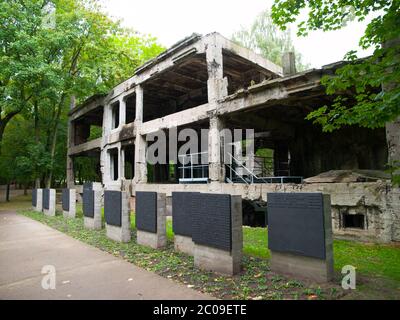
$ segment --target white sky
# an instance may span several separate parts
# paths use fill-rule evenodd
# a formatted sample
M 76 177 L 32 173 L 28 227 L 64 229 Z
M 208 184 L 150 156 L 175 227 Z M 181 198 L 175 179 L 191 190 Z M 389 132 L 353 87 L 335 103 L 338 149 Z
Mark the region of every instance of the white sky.
M 137 31 L 155 36 L 161 44 L 168 47 L 194 32 L 204 34 L 216 31 L 229 39 L 234 31 L 241 30 L 241 26 L 248 27 L 260 12 L 271 7 L 272 0 L 138 0 L 102 0 L 106 11 L 113 17 L 121 19 L 124 26 L 132 28 Z M 321 31 L 313 32 L 307 37 L 297 38 L 295 34 L 296 30 L 292 26 L 293 40 L 295 49 L 303 55 L 304 61 L 309 63 L 312 67 L 317 67 L 337 61 L 342 60 L 346 52 L 357 48 L 358 41 L 364 32 L 366 23 L 353 22 L 343 29 L 325 33 Z M 361 57 L 373 53 L 371 52 L 362 52 Z

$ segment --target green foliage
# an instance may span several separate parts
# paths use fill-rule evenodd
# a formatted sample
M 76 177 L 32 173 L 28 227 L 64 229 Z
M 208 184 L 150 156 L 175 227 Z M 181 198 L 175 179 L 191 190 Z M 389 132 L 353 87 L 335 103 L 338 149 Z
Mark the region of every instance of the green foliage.
M 349 64 L 338 69 L 334 75 L 324 77 L 322 82 L 326 87 L 328 94 L 338 95 L 332 105 L 323 107 L 309 114 L 307 118 L 322 126 L 324 131 L 332 131 L 347 125 L 357 125 L 370 128 L 383 127 L 386 122 L 396 119 L 400 114 L 400 86 L 398 85 L 400 77 L 400 27 L 399 0 L 363 1 L 336 0 L 332 1 L 307 1 L 275 0 L 272 10 L 272 18 L 281 28 L 285 29 L 289 23 L 295 22 L 297 17 L 302 11 L 307 10 L 308 15 L 305 20 L 298 22 L 298 34 L 304 36 L 313 30 L 322 30 L 326 31 L 340 29 L 350 20 L 364 21 L 369 13 L 375 13 L 375 18 L 369 23 L 363 36 L 358 44 L 364 49 L 373 47 L 374 51 L 372 56 L 362 60 L 357 60 L 357 51 L 350 51 L 345 57 Z M 342 93 L 354 90 L 356 94 L 353 102 L 346 99 Z
M 235 32 L 232 36 L 233 41 L 258 53 L 278 65 L 282 65 L 282 56 L 284 52 L 295 51 L 289 30 L 284 31 L 280 31 L 278 27 L 272 22 L 271 14 L 267 9 L 259 15 L 258 16 L 250 27 L 251 28 L 242 28 L 242 30 Z M 303 71 L 309 67 L 309 65 L 303 63 L 301 54 L 296 53 L 296 66 L 299 71 Z
M 0 22 L 2 26 L 0 30 L 0 146 L 0 155 L 5 152 L 2 162 L 13 161 L 18 164 L 13 171 L 8 167 L 0 172 L 0 179 L 16 179 L 18 172 L 32 178 L 40 176 L 42 181 L 56 180 L 61 183 L 65 180 L 65 164 L 67 132 L 67 114 L 70 106 L 83 101 L 93 94 L 107 92 L 114 86 L 132 75 L 135 68 L 148 59 L 158 54 L 164 49 L 156 43 L 156 39 L 121 27 L 119 23 L 112 20 L 100 9 L 98 0 L 28 0 L 24 1 L 0 1 Z M 10 151 L 3 140 L 4 134 L 14 136 L 16 142 L 22 140 L 24 133 L 5 129 L 17 114 L 25 116 L 18 121 L 25 121 L 31 138 L 18 153 Z M 100 132 L 93 132 L 93 136 L 98 136 Z

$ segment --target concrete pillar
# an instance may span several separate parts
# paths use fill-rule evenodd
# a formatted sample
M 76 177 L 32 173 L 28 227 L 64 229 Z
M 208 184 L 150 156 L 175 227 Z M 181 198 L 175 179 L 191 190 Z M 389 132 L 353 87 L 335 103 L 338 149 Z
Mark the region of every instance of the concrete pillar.
M 136 88 L 135 92 L 136 94 L 136 111 L 135 120 L 141 123 L 143 122 L 143 110 L 144 104 L 143 93 L 143 89 L 139 84 Z
M 137 230 L 137 243 L 143 245 L 156 249 L 166 246 L 167 241 L 166 230 L 166 194 L 158 193 L 157 196 L 157 232 L 153 233 L 141 230 Z
M 282 56 L 282 63 L 283 75 L 286 76 L 292 75 L 296 73 L 297 72 L 296 68 L 295 57 L 295 53 L 293 52 L 285 52 Z
M 206 58 L 208 74 L 208 79 L 207 83 L 208 89 L 208 99 L 209 103 L 216 104 L 218 100 L 228 95 L 228 83 L 227 78 L 223 78 L 223 60 L 222 47 L 217 41 L 215 35 L 212 43 L 207 47 L 206 52 Z M 217 107 L 217 105 L 214 106 Z
M 33 207 L 33 210 L 38 212 L 42 212 L 43 210 L 43 201 L 42 203 L 43 195 L 43 189 L 36 189 L 36 206 Z
M 124 98 L 120 98 L 119 101 L 119 127 L 120 127 L 125 124 L 126 124 L 126 100 Z
M 147 167 L 146 154 L 147 144 L 145 136 L 138 134 L 137 134 L 135 142 L 135 177 L 134 179 L 135 183 L 146 183 L 147 181 Z
M 225 176 L 225 169 L 223 161 L 223 144 L 220 133 L 224 129 L 223 121 L 217 116 L 214 115 L 210 117 L 210 127 L 208 141 L 208 147 L 209 169 L 209 178 L 211 183 L 216 182 L 224 182 Z
M 140 134 L 140 130 L 136 130 L 135 149 L 135 170 L 134 183 L 147 183 L 147 168 L 146 153 L 147 145 L 146 138 Z M 144 102 L 143 93 L 143 89 L 139 84 L 135 89 L 136 95 L 136 109 L 135 124 L 136 128 L 140 128 L 143 122 L 143 112 Z
M 66 177 L 67 179 L 67 187 L 69 188 L 73 188 L 75 185 L 74 165 L 73 157 L 68 155 L 67 156 L 67 163 L 66 167 L 67 173 Z
M 119 175 L 120 179 L 125 179 L 125 150 L 121 147 L 120 146 L 120 150 L 119 154 L 120 154 L 119 160 L 120 166 Z
M 56 214 L 56 190 L 54 189 L 48 189 L 49 195 L 48 209 L 47 207 L 46 209 L 47 204 L 43 203 L 43 211 L 45 215 L 50 216 L 55 216 Z

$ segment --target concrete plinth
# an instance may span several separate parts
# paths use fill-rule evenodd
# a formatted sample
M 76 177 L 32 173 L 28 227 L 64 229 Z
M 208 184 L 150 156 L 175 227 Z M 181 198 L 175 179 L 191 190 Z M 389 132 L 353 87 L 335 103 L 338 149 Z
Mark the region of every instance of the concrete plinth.
M 63 214 L 64 218 L 75 218 L 76 216 L 76 190 L 74 189 L 70 189 L 69 192 L 69 210 L 63 210 Z
M 231 250 L 229 251 L 203 245 L 196 243 L 194 247 L 194 265 L 199 268 L 224 274 L 231 275 L 237 274 L 241 271 L 242 251 L 243 244 L 242 225 L 242 201 L 241 196 L 230 196 L 231 201 L 230 205 L 231 211 Z
M 192 256 L 194 255 L 195 245 L 191 237 L 188 237 L 179 235 L 175 235 L 174 238 L 174 249 L 177 251 L 179 251 Z
M 147 246 L 152 248 L 157 249 L 166 245 L 165 241 L 161 238 L 155 233 L 147 232 L 148 231 L 137 230 L 137 243 L 141 245 Z
M 157 232 L 153 233 L 141 230 L 137 230 L 137 243 L 139 244 L 148 246 L 156 249 L 162 247 L 166 246 L 167 242 L 166 231 L 166 194 L 157 194 Z
M 325 260 L 297 255 L 289 253 L 283 253 L 271 251 L 270 268 L 273 272 L 279 273 L 298 278 L 307 279 L 322 283 L 331 281 L 333 278 L 333 260 Z
M 37 194 L 36 195 L 36 206 L 33 206 L 33 210 L 38 212 L 42 212 L 43 210 L 43 205 L 42 201 L 43 197 L 42 191 L 43 193 L 43 189 L 36 189 Z
M 43 206 L 43 211 L 45 215 L 50 216 L 55 216 L 56 214 L 56 190 L 54 189 L 49 189 L 49 200 L 48 209 L 44 208 L 44 203 Z
M 313 226 L 314 237 L 317 232 L 324 234 L 319 241 L 324 250 L 324 255 L 319 255 L 303 254 L 307 249 L 306 245 L 303 245 L 303 250 L 297 248 L 298 253 L 292 249 L 283 251 L 271 249 L 272 239 L 269 240 L 271 254 L 270 263 L 270 267 L 271 271 L 288 275 L 296 278 L 307 279 L 322 283 L 332 281 L 333 277 L 333 242 L 332 229 L 331 206 L 330 196 L 326 194 L 322 194 L 322 208 L 317 210 L 323 210 L 320 212 L 314 213 L 317 218 L 319 214 L 323 215 L 320 225 L 311 226 L 307 227 L 309 231 Z M 293 223 L 298 226 L 304 223 L 302 219 L 301 222 L 295 221 Z M 279 237 L 285 236 L 280 233 L 274 236 Z M 281 219 L 281 212 L 275 214 Z M 270 227 L 273 227 L 273 220 L 271 220 Z M 272 231 L 268 234 L 272 237 Z M 272 215 L 272 211 L 268 211 Z M 302 198 L 302 200 L 307 204 Z
M 84 216 L 84 227 L 88 229 L 100 230 L 102 228 L 102 224 L 101 203 L 101 191 L 94 191 L 94 216 L 93 218 Z
M 241 265 L 237 255 L 232 255 L 230 252 L 206 246 L 196 244 L 194 248 L 194 265 L 199 268 L 210 271 L 217 272 L 222 274 L 233 275 L 239 273 L 241 269 Z
M 125 243 L 131 241 L 131 226 L 130 213 L 128 195 L 126 192 L 122 192 L 121 201 L 121 226 L 117 226 L 111 225 L 106 223 L 106 235 L 112 240 Z

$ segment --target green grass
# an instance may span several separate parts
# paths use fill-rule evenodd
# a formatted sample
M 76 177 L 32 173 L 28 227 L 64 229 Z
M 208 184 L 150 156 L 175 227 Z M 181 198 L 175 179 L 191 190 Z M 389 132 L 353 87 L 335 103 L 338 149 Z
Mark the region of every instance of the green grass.
M 245 272 L 238 277 L 222 277 L 221 280 L 234 281 L 229 284 L 215 286 L 216 276 L 193 269 L 192 264 L 192 258 L 175 252 L 172 244 L 173 238 L 172 221 L 167 218 L 167 229 L 168 247 L 164 250 L 153 250 L 135 244 L 135 214 L 131 215 L 131 220 L 133 232 L 132 236 L 133 240 L 128 244 L 119 244 L 107 239 L 104 231 L 91 231 L 83 228 L 82 207 L 77 205 L 77 219 L 71 220 L 65 220 L 61 216 L 47 217 L 42 214 L 24 210 L 23 214 L 47 224 L 76 238 L 107 251 L 123 257 L 144 268 L 183 283 L 193 283 L 197 289 L 218 296 L 229 298 L 237 298 L 241 297 L 271 299 L 282 297 L 291 299 L 296 298 L 303 299 L 309 297 L 309 292 L 320 293 L 318 287 L 301 283 L 302 292 L 293 289 L 296 280 L 286 279 L 289 284 L 290 290 L 282 291 L 282 285 L 279 280 L 281 276 L 275 275 L 268 270 L 268 260 L 270 256 L 268 248 L 268 237 L 266 228 L 257 228 L 243 227 L 243 244 Z M 359 289 L 345 297 L 366 298 L 372 298 L 385 296 L 391 298 L 399 298 L 400 288 L 400 246 L 391 245 L 375 244 L 341 240 L 334 240 L 334 260 L 337 279 L 339 279 L 341 268 L 345 265 L 353 265 L 357 270 L 357 284 Z M 30 207 L 30 196 L 14 198 L 10 203 L 0 203 L 0 210 L 10 210 Z M 344 296 L 341 288 L 323 288 L 322 298 L 335 298 Z M 334 296 L 326 293 L 331 289 L 335 292 Z M 221 288 L 224 288 L 230 292 L 224 293 Z M 261 279 L 255 278 L 258 275 Z
M 84 229 L 81 209 L 78 208 L 77 219 L 64 219 L 60 213 L 53 217 L 46 216 L 41 213 L 26 210 L 19 213 L 46 224 L 71 236 L 81 241 L 122 258 L 140 267 L 200 291 L 222 299 L 337 299 L 342 297 L 346 294 L 337 283 L 331 283 L 322 286 L 308 281 L 300 281 L 276 274 L 269 270 L 268 260 L 246 255 L 242 259 L 243 270 L 239 275 L 227 276 L 194 268 L 193 257 L 178 252 L 174 250 L 171 219 L 167 221 L 168 241 L 166 248 L 156 250 L 136 244 L 136 232 L 134 215 L 132 215 L 132 240 L 128 243 L 118 243 L 107 238 L 104 229 L 98 231 Z
M 400 246 L 378 244 L 364 243 L 352 241 L 340 240 L 334 240 L 334 264 L 335 270 L 340 271 L 344 265 L 353 265 L 359 273 L 366 275 L 373 275 L 386 277 L 400 282 Z M 269 258 L 270 254 L 268 248 L 268 237 L 266 228 L 257 228 L 243 227 L 243 250 L 245 254 L 251 255 L 262 258 Z

